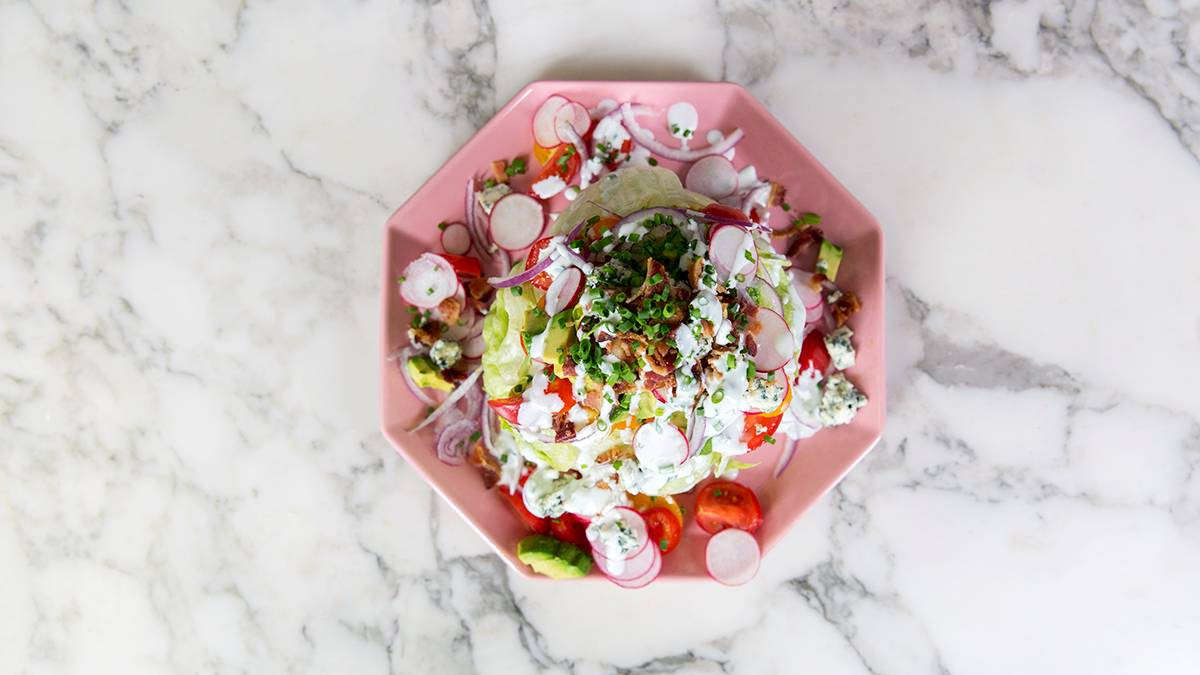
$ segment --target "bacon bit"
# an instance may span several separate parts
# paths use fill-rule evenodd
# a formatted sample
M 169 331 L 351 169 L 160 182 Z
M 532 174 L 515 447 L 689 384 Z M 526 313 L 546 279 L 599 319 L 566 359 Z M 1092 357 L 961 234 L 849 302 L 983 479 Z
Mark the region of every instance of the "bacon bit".
M 853 314 L 857 313 L 861 308 L 861 303 L 857 295 L 849 291 L 842 291 L 842 295 L 832 306 L 833 318 L 837 327 L 843 326 Z
M 453 369 L 440 370 L 440 374 L 446 381 L 452 384 L 456 384 L 466 379 L 467 375 L 465 371 Z
M 489 489 L 496 485 L 501 476 L 501 467 L 497 460 L 487 451 L 482 441 L 477 441 L 468 455 L 468 462 L 479 470 L 486 488 Z
M 465 286 L 468 295 L 472 298 L 478 300 L 484 300 L 490 295 L 493 289 L 491 285 L 483 277 L 477 277 L 467 281 Z
M 430 321 L 423 326 L 410 328 L 409 333 L 410 341 L 429 347 L 430 347 L 440 338 L 443 328 L 441 323 Z
M 599 411 L 602 406 L 602 390 L 598 388 L 593 390 L 587 391 L 583 403 L 584 406 L 593 410 Z
M 706 319 L 702 319 L 701 322 L 702 334 L 707 338 L 712 338 L 715 334 L 715 328 L 712 322 Z
M 569 418 L 569 410 L 564 410 L 561 412 L 557 413 L 552 416 L 552 425 L 555 432 L 555 442 L 562 443 L 574 439 L 576 435 L 576 430 L 574 425 Z
M 449 325 L 456 323 L 462 312 L 463 306 L 456 298 L 451 297 L 444 300 L 439 304 L 437 310 L 445 322 Z
M 669 369 L 665 373 L 661 372 L 657 369 L 648 371 L 643 375 L 643 383 L 646 389 L 651 390 L 656 390 L 666 388 L 673 390 L 676 384 L 676 377 L 674 371 Z
M 770 190 L 767 202 L 767 205 L 773 207 L 781 205 L 785 197 L 786 189 L 782 184 L 771 181 L 770 184 Z
M 799 254 L 815 244 L 819 244 L 824 238 L 823 232 L 819 227 L 812 226 L 802 228 L 789 243 L 786 252 L 787 257 L 793 257 Z M 788 234 L 791 230 L 784 230 L 782 234 Z
M 752 357 L 757 356 L 757 344 L 751 332 L 747 332 L 745 335 L 745 347 L 748 354 Z
M 652 375 L 664 377 L 669 375 L 670 383 L 674 386 L 674 370 L 675 356 L 672 349 L 666 343 L 657 343 L 652 348 L 647 350 L 645 354 L 646 363 L 650 370 L 643 375 L 647 388 L 653 389 L 658 388 L 658 385 L 653 386 L 649 384 Z
M 669 284 L 669 277 L 666 268 L 659 262 L 653 258 L 647 258 L 645 279 L 643 283 L 631 297 L 630 300 L 635 301 L 643 297 L 650 296 L 658 293 Z M 657 283 L 653 283 L 649 280 L 656 274 L 660 275 L 661 280 Z
M 565 355 L 563 359 L 562 368 L 564 375 L 571 377 L 576 376 L 577 372 L 576 364 L 569 355 Z
M 823 287 L 823 283 L 828 279 L 825 275 L 820 273 L 813 273 L 810 277 L 808 284 L 811 289 L 817 291 L 822 291 Z
M 700 285 L 700 280 L 703 272 L 704 262 L 702 258 L 698 257 L 695 257 L 692 262 L 689 269 L 689 282 L 693 288 L 698 288 Z
M 607 481 L 600 480 L 596 482 L 596 487 L 607 490 L 611 487 Z
M 610 463 L 617 460 L 632 459 L 635 455 L 632 446 L 626 445 L 618 445 L 603 452 L 596 457 L 595 463 L 599 464 Z
M 506 171 L 507 167 L 507 161 L 503 159 L 491 161 L 491 168 L 493 176 L 498 183 L 508 183 L 509 177 Z

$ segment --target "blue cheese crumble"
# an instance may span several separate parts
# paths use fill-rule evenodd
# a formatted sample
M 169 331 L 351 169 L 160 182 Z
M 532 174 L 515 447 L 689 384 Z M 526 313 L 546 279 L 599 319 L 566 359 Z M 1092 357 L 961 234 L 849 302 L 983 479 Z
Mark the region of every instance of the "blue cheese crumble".
M 824 342 L 834 367 L 838 370 L 844 370 L 853 366 L 856 361 L 856 354 L 851 339 L 854 333 L 847 327 L 843 326 L 824 336 Z
M 458 363 L 462 355 L 462 350 L 458 343 L 439 339 L 431 346 L 429 355 L 432 362 L 439 370 L 444 370 L 449 368 Z
M 828 377 L 823 384 L 821 398 L 818 409 L 818 415 L 822 424 L 826 426 L 837 426 L 849 423 L 854 417 L 858 410 L 867 404 L 867 397 L 851 383 L 840 373 L 834 373 Z

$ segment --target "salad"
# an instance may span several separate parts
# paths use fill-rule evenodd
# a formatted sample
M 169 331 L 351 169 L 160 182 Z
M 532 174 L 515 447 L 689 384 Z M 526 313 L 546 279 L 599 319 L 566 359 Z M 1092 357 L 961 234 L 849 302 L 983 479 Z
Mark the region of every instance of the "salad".
M 439 223 L 442 251 L 422 253 L 397 281 L 410 312 L 409 344 L 393 354 L 408 385 L 428 410 L 414 429 L 435 428 L 437 457 L 450 465 L 470 464 L 531 531 L 517 546 L 519 559 L 554 579 L 583 576 L 594 566 L 618 585 L 635 588 L 650 583 L 678 544 L 690 517 L 710 536 L 705 548 L 707 569 L 719 582 L 743 584 L 756 574 L 760 553 L 754 534 L 763 521 L 755 492 L 735 480 L 765 445 L 781 445 L 774 475 L 785 471 L 801 440 L 826 427 L 848 424 L 868 401 L 845 372 L 855 364 L 854 334 L 846 322 L 860 307 L 856 294 L 835 284 L 845 252 L 824 235 L 818 214 L 799 213 L 787 203 L 785 186 L 757 176 L 755 166 L 733 164 L 741 129 L 708 131 L 699 146 L 696 108 L 683 101 L 663 110 L 605 100 L 593 107 L 551 95 L 532 117 L 532 155 L 495 160 L 486 179 L 467 176 L 460 221 Z M 695 491 L 695 513 L 685 514 L 674 496 Z M 780 228 L 770 225 L 772 211 L 788 220 Z M 681 164 L 682 178 L 665 164 Z M 661 128 L 642 123 L 658 116 Z

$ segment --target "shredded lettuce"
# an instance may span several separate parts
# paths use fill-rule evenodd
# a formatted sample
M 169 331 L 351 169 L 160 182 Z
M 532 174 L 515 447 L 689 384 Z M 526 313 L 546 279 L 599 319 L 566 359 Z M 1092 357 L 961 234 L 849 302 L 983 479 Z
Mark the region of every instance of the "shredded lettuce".
M 485 351 L 482 357 L 484 390 L 490 398 L 504 398 L 509 396 L 517 385 L 522 383 L 529 377 L 532 364 L 531 360 L 521 346 L 521 333 L 534 306 L 528 291 L 516 295 L 509 289 L 499 289 L 483 323 L 483 335 L 485 342 Z
M 547 443 L 525 440 L 506 420 L 501 420 L 502 433 L 510 434 L 522 456 L 534 462 L 546 464 L 558 471 L 566 471 L 574 467 L 579 455 L 579 450 L 576 446 L 566 443 Z

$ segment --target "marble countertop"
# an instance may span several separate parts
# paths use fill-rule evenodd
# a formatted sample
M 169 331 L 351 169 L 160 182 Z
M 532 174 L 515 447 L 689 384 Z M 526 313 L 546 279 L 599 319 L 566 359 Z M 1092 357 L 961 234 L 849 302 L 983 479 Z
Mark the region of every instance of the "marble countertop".
M 243 0 L 53 2 L 22 0 L 0 3 L 0 673 L 932 673 L 1200 673 L 1200 230 L 1200 1 L 962 2 L 670 2 L 614 3 L 462 0 L 277 3 Z M 567 587 L 515 577 L 387 445 L 377 428 L 376 339 L 383 220 L 511 94 L 534 78 L 726 79 L 746 84 L 885 224 L 888 250 L 889 425 L 882 443 L 783 540 L 748 587 L 666 584 L 624 595 L 606 585 Z

